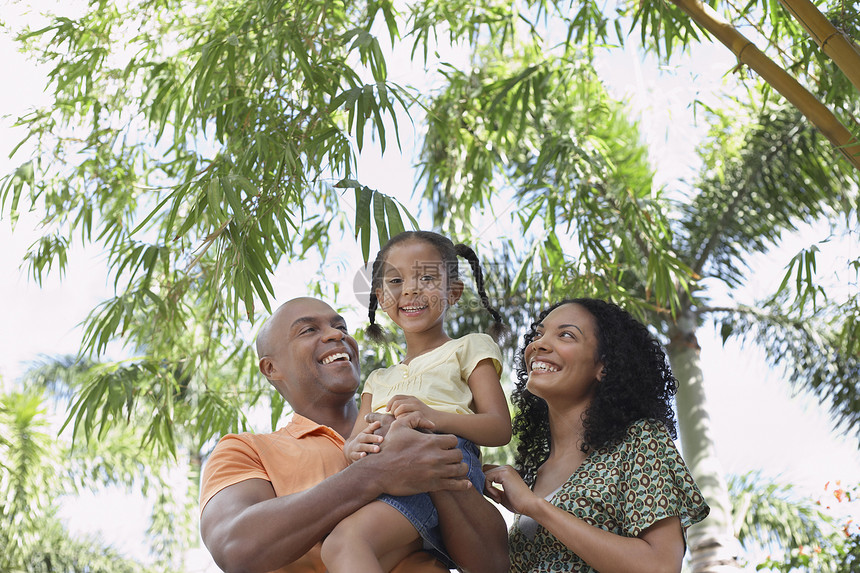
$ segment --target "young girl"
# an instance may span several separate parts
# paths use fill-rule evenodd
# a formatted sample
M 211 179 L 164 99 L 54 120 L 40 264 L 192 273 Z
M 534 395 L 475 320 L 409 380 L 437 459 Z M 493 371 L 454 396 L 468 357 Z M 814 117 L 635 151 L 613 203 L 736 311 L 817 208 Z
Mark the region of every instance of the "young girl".
M 402 233 L 392 238 L 379 253 L 373 265 L 368 333 L 372 338 L 382 339 L 382 331 L 374 321 L 377 304 L 404 331 L 407 353 L 399 364 L 372 372 L 365 383 L 357 423 L 343 450 L 350 463 L 378 450 L 382 438 L 373 434 L 379 423 L 366 424 L 363 417 L 370 412 L 388 412 L 398 418 L 416 414 L 433 423 L 434 432 L 456 434 L 474 486 L 472 495 L 481 495 L 484 483 L 478 445 L 497 446 L 507 444 L 511 437 L 511 422 L 506 400 L 500 383 L 501 351 L 489 335 L 474 333 L 453 341 L 445 334 L 443 322 L 447 309 L 459 300 L 464 287 L 458 273 L 458 256 L 464 257 L 471 265 L 482 304 L 493 316 L 497 327 L 501 326 L 499 313 L 489 306 L 479 262 L 472 249 L 432 232 L 417 231 Z M 406 555 L 424 546 L 449 565 L 453 566 L 444 550 L 435 509 L 427 493 L 406 497 L 383 496 L 343 520 L 322 543 L 322 559 L 330 573 L 354 573 L 387 572 Z M 448 539 L 457 532 L 446 531 Z

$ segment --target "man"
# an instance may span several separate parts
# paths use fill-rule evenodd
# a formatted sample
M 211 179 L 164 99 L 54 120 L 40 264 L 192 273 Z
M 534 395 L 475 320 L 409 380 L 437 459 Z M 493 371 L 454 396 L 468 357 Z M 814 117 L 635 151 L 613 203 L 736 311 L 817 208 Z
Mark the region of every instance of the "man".
M 471 523 L 473 534 L 445 540 L 452 557 L 466 572 L 508 571 L 506 528 L 497 510 L 470 486 L 454 436 L 416 432 L 422 421 L 414 419 L 392 423 L 381 445 L 382 450 L 348 466 L 342 453 L 343 436 L 349 436 L 357 415 L 355 396 L 359 381 L 358 347 L 341 316 L 319 299 L 298 298 L 281 305 L 262 328 L 257 339 L 260 370 L 295 411 L 290 424 L 272 434 L 227 436 L 220 441 L 204 468 L 201 491 L 201 537 L 218 565 L 226 572 L 322 573 L 325 569 L 319 557 L 320 542 L 340 520 L 384 492 L 400 496 L 430 491 L 444 532 L 446 523 Z M 427 553 L 415 552 L 394 568 L 394 573 L 448 571 Z

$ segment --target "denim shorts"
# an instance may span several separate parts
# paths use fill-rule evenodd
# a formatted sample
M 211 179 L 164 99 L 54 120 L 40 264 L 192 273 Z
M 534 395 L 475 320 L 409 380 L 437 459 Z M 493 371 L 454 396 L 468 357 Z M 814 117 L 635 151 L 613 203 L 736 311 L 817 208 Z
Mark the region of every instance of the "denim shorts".
M 382 495 L 378 499 L 392 506 L 408 518 L 424 541 L 424 548 L 451 569 L 456 566 L 448 555 L 442 540 L 437 512 L 428 493 L 423 493 L 409 496 L 400 496 Z M 481 466 L 480 449 L 472 442 L 459 437 L 457 446 L 463 454 L 463 462 L 468 465 L 468 476 L 477 492 L 483 492 L 485 479 Z

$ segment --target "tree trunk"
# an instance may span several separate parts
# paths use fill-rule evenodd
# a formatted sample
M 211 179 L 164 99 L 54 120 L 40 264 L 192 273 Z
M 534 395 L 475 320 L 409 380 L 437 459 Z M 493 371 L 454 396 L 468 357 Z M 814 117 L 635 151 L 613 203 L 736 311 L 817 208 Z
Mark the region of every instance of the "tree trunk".
M 851 82 L 858 91 L 860 91 L 860 53 L 851 39 L 835 28 L 831 22 L 824 16 L 810 0 L 780 0 L 780 2 L 803 27 L 825 54 L 830 57 Z
M 691 569 L 693 573 L 704 573 L 737 572 L 741 567 L 737 559 L 739 544 L 733 530 L 732 514 L 727 485 L 722 468 L 715 452 L 713 433 L 709 416 L 700 361 L 700 349 L 695 336 L 696 322 L 688 309 L 678 320 L 670 332 L 671 340 L 667 349 L 673 371 L 679 382 L 679 389 L 676 400 L 682 451 L 685 460 L 710 507 L 710 515 L 703 521 L 687 530 Z
M 826 106 L 822 104 L 807 90 L 783 69 L 769 58 L 711 8 L 698 0 L 670 0 L 737 55 L 739 61 L 757 72 L 765 81 L 790 102 L 831 142 L 856 169 L 860 170 L 860 143 L 839 121 Z

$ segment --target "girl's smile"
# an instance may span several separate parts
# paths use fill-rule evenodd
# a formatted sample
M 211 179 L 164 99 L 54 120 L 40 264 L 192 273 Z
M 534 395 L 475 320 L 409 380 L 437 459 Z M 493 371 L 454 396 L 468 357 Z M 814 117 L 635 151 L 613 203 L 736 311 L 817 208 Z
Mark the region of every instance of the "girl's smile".
M 383 264 L 381 287 L 375 291 L 381 307 L 406 335 L 426 333 L 437 337 L 442 331 L 444 315 L 450 305 L 458 299 L 459 295 L 450 288 L 446 266 L 437 250 L 433 245 L 421 240 L 409 240 L 392 247 L 388 252 Z

